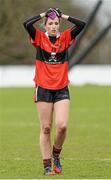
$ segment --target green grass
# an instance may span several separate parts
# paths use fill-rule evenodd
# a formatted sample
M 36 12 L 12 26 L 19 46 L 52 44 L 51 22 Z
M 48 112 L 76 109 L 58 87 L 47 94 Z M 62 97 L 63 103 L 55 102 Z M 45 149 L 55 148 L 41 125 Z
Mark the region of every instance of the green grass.
M 111 179 L 111 91 L 110 87 L 88 86 L 89 85 L 81 87 L 70 87 L 71 95 L 71 100 L 70 117 L 67 138 L 65 142 L 62 154 L 63 173 L 61 175 L 57 175 L 53 177 L 46 177 L 43 175 L 43 171 L 41 158 L 39 146 L 39 123 L 35 104 L 33 102 L 33 88 L 1 88 L 0 91 L 0 178 L 11 179 L 31 179 L 47 178 L 56 179 L 67 179 L 71 178 L 76 179 L 103 179 Z

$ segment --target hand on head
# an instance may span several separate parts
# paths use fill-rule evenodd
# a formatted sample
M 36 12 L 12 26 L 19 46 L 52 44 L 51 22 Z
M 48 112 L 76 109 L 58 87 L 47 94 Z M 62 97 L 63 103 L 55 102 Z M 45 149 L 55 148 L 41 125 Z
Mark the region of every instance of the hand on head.
M 62 13 L 61 12 L 59 9 L 60 8 L 49 8 L 47 12 L 46 13 L 46 17 L 51 17 L 49 18 L 54 19 L 57 15 L 60 19 Z
M 62 13 L 59 8 L 55 8 L 53 9 L 59 18 L 60 16 L 61 18 Z

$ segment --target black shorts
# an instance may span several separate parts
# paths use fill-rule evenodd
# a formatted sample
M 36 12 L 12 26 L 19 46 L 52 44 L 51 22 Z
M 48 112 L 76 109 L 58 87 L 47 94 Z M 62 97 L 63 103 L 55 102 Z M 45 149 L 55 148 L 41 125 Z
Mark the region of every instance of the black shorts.
M 63 89 L 55 90 L 46 89 L 41 87 L 37 87 L 34 94 L 34 101 L 36 102 L 40 101 L 45 102 L 50 102 L 54 103 L 61 100 L 65 99 L 69 99 L 70 101 L 70 96 L 68 86 L 64 87 Z

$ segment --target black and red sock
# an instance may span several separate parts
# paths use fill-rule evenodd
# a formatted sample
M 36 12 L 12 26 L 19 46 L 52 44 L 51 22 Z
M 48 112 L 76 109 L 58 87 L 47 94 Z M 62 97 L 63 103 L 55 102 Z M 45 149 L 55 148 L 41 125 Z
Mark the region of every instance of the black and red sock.
M 51 158 L 49 159 L 43 159 L 43 162 L 44 168 L 49 167 L 51 167 Z
M 60 149 L 59 149 L 54 146 L 53 147 L 53 152 L 52 153 L 54 158 L 59 158 L 62 148 Z

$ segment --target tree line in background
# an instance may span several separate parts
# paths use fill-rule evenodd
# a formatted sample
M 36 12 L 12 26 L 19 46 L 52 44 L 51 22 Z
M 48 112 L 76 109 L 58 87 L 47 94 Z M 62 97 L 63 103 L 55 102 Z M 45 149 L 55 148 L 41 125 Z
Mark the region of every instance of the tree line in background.
M 35 50 L 30 44 L 28 39 L 28 35 L 23 26 L 23 22 L 29 17 L 40 14 L 40 13 L 45 11 L 50 7 L 59 7 L 64 13 L 81 19 L 86 20 L 89 14 L 85 11 L 79 7 L 77 6 L 72 6 L 71 1 L 63 0 L 46 0 L 39 0 L 41 1 L 33 0 L 0 0 L 0 14 L 1 12 L 0 21 L 0 34 L 1 38 L 0 43 L 0 63 L 1 65 L 12 64 L 33 64 L 35 63 L 34 58 L 35 60 Z M 111 59 L 111 53 L 110 49 L 111 45 L 111 38 L 107 35 L 85 59 L 82 63 L 85 64 L 110 64 L 111 62 L 110 57 Z M 84 37 L 81 43 L 78 48 L 77 53 L 88 44 L 90 40 L 96 33 L 99 29 L 96 19 L 92 25 L 85 36 Z M 61 31 L 62 31 L 66 28 L 72 26 L 72 24 L 63 20 L 62 21 Z M 40 23 L 36 25 L 39 28 L 41 28 L 42 21 L 40 21 Z

